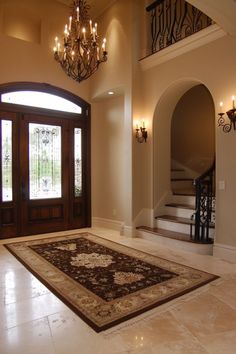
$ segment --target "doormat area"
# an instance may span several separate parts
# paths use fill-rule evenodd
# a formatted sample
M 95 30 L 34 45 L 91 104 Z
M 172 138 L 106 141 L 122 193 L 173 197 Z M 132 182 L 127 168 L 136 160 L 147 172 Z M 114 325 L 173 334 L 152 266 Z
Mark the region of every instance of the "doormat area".
M 57 296 L 97 332 L 107 329 L 155 307 L 191 291 L 218 278 L 214 275 L 130 248 L 89 233 L 78 233 L 78 235 L 63 236 L 44 239 L 6 244 L 5 247 Z

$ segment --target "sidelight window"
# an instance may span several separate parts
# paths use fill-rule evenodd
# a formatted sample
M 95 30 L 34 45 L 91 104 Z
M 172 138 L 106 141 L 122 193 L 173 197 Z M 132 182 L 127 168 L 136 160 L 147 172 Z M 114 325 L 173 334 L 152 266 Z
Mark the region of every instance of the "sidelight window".
M 82 139 L 82 130 L 79 128 L 75 128 L 74 131 L 74 183 L 75 193 L 75 197 L 78 197 L 82 195 L 82 145 L 81 147 Z
M 2 120 L 1 123 L 1 157 L 2 165 L 1 167 L 2 171 L 1 170 L 2 178 L 2 200 L 3 202 L 7 202 L 12 201 L 13 197 L 12 178 L 12 121 L 8 120 Z

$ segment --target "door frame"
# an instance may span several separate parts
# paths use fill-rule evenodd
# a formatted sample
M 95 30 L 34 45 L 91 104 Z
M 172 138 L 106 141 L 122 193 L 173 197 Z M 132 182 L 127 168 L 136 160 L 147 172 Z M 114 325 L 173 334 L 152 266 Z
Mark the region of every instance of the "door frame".
M 85 225 L 83 227 L 91 227 L 91 106 L 85 100 L 68 91 L 52 85 L 45 83 L 23 82 L 11 82 L 13 83 L 0 84 L 0 108 L 2 111 L 15 113 L 16 115 L 23 114 L 40 114 L 55 117 L 55 115 L 59 118 L 72 118 L 75 122 L 79 122 L 81 125 L 86 127 L 85 152 L 85 160 L 86 158 L 85 169 L 83 175 L 85 185 L 86 195 Z M 81 107 L 83 113 L 79 114 L 71 113 L 48 109 L 27 106 L 1 102 L 1 95 L 5 93 L 15 92 L 18 91 L 37 91 L 55 95 L 61 97 L 70 101 Z M 12 237 L 11 233 L 5 237 Z M 19 236 L 19 229 L 18 232 L 15 236 Z M 19 195 L 17 195 L 17 199 L 19 200 Z

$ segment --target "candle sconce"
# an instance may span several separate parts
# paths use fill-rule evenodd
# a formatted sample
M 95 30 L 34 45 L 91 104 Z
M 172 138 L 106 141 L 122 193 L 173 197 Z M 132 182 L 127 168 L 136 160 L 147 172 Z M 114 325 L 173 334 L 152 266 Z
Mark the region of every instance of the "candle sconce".
M 232 126 L 235 131 L 236 129 L 236 113 L 235 102 L 235 98 L 236 97 L 232 96 L 232 100 L 233 108 L 229 110 L 225 113 L 222 112 L 218 113 L 219 117 L 218 122 L 218 126 L 222 127 L 223 131 L 223 132 L 228 133 L 232 130 Z M 229 121 L 229 123 L 227 123 L 224 117 L 225 114 L 227 114 Z M 222 111 L 223 103 L 224 102 L 220 102 L 220 105 Z
M 148 135 L 147 131 L 145 127 L 145 123 L 143 119 L 142 124 L 143 125 L 139 127 L 137 123 L 136 126 L 136 132 L 135 137 L 136 135 L 136 140 L 140 143 L 146 142 L 144 143 L 146 143 Z

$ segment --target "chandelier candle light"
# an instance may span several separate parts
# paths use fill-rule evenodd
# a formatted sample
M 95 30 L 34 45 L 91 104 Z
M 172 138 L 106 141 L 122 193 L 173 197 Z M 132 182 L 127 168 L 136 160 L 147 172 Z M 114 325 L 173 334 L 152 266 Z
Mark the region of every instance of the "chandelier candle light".
M 235 131 L 236 129 L 236 115 L 235 100 L 235 96 L 232 96 L 232 109 L 228 110 L 226 113 L 229 119 L 229 123 L 225 122 L 225 118 L 224 117 L 225 113 L 223 111 L 223 102 L 220 102 L 220 113 L 218 113 L 219 117 L 218 122 L 218 126 L 221 126 L 223 130 L 223 132 L 227 133 L 231 131 L 232 128 L 232 126 Z
M 93 26 L 93 22 L 89 17 L 88 11 L 90 7 L 85 0 L 75 0 L 71 5 L 71 12 L 68 24 L 65 25 L 63 42 L 63 46 L 57 37 L 55 38 L 54 57 L 60 64 L 68 76 L 79 82 L 80 82 L 90 77 L 98 68 L 101 62 L 107 61 L 106 38 L 103 39 L 102 45 L 99 45 L 98 27 L 96 22 Z

